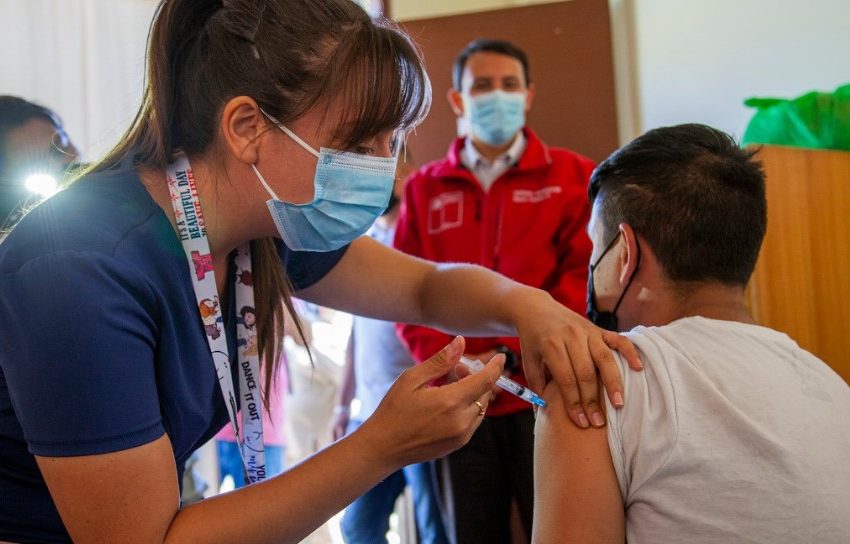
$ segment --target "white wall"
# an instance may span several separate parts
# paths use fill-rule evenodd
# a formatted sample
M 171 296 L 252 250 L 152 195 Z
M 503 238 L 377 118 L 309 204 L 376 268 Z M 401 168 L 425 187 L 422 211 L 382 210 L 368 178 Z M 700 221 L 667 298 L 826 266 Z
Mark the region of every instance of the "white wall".
M 157 4 L 156 0 L 0 0 L 0 94 L 14 94 L 36 102 L 55 110 L 64 121 L 68 134 L 88 160 L 94 159 L 110 148 L 127 128 L 140 103 L 144 76 L 144 53 L 148 28 Z
M 850 0 L 811 0 L 801 3 L 790 0 L 608 0 L 611 8 L 620 132 L 623 143 L 648 128 L 691 121 L 705 122 L 740 136 L 752 112 L 742 105 L 744 98 L 755 95 L 792 97 L 813 89 L 830 90 L 850 80 Z M 69 133 L 91 160 L 107 149 L 125 130 L 138 106 L 142 90 L 144 45 L 148 28 L 157 0 L 0 0 L 0 94 L 18 94 L 55 109 L 65 121 Z M 397 18 L 406 19 L 497 9 L 552 0 L 393 0 L 392 5 Z
M 753 112 L 741 104 L 746 97 L 755 96 L 795 97 L 810 90 L 832 90 L 841 84 L 850 82 L 850 0 L 810 0 L 803 2 L 792 0 L 629 0 L 633 3 L 635 43 L 635 82 L 638 129 L 646 130 L 654 127 L 693 121 L 706 123 L 740 136 Z

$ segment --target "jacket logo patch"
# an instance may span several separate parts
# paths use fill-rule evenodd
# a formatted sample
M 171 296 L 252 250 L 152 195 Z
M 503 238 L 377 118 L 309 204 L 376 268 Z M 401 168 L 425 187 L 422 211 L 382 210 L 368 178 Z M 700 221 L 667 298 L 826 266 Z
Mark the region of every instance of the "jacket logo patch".
M 428 234 L 435 234 L 461 226 L 463 222 L 463 194 L 461 191 L 442 193 L 430 200 L 428 208 Z
M 538 203 L 548 199 L 554 194 L 558 194 L 562 192 L 561 186 L 549 186 L 535 191 L 518 189 L 513 192 L 513 203 Z

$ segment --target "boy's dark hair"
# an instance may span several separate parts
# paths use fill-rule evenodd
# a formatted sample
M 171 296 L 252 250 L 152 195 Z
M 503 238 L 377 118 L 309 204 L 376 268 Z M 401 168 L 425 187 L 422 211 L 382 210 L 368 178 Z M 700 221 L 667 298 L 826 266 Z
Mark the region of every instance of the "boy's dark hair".
M 627 223 L 650 244 L 670 280 L 677 282 L 717 281 L 729 285 L 745 285 L 753 271 L 766 228 L 767 212 L 763 168 L 754 158 L 756 151 L 741 149 L 730 135 L 705 125 L 686 124 L 651 130 L 617 151 L 597 167 L 591 178 L 589 193 L 591 205 L 599 198 L 599 215 L 606 238 L 613 236 L 620 223 Z
M 468 59 L 473 53 L 487 52 L 500 54 L 517 59 L 522 64 L 526 87 L 531 81 L 529 63 L 526 53 L 521 49 L 510 42 L 504 40 L 478 39 L 469 43 L 458 55 L 455 60 L 453 67 L 453 82 L 454 88 L 460 91 L 461 87 L 462 74 Z

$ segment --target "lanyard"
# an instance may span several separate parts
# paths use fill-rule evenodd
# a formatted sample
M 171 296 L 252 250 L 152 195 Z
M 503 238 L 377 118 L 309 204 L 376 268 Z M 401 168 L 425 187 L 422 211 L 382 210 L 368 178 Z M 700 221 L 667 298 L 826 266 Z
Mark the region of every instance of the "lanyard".
M 249 244 L 241 245 L 235 252 L 237 279 L 234 290 L 237 312 L 242 316 L 237 321 L 237 344 L 240 384 L 242 434 L 237 423 L 235 397 L 227 344 L 208 240 L 192 170 L 187 155 L 180 153 L 167 168 L 168 185 L 179 237 L 188 261 L 194 291 L 221 389 L 249 483 L 262 481 L 266 477 L 261 398 L 257 330 Z

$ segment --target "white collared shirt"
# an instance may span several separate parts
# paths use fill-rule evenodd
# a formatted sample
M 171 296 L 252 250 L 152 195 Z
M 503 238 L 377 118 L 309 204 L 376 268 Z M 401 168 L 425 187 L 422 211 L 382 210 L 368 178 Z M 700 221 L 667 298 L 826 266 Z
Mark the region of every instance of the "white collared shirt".
M 462 163 L 476 176 L 485 192 L 489 191 L 494 181 L 511 167 L 519 161 L 526 148 L 527 140 L 523 132 L 519 131 L 512 144 L 507 150 L 492 161 L 487 160 L 475 147 L 471 137 L 467 136 L 461 155 Z

